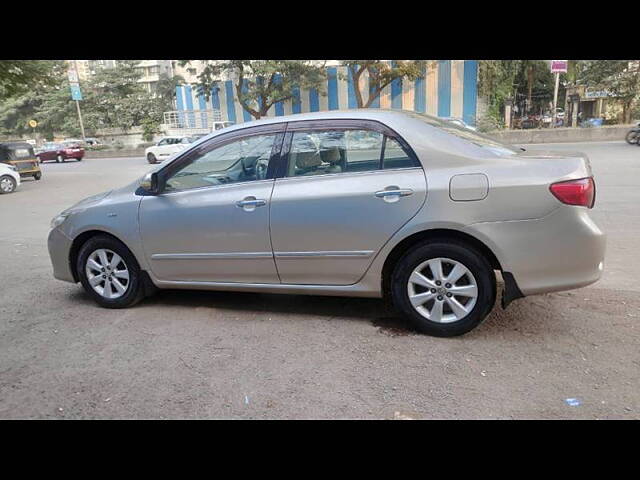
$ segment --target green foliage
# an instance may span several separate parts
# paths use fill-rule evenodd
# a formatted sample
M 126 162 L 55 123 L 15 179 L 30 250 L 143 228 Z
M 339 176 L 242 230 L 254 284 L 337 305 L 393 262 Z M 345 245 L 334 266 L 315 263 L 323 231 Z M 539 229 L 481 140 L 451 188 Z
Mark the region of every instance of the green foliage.
M 353 79 L 354 90 L 358 108 L 367 108 L 377 99 L 384 88 L 395 80 L 406 78 L 411 81 L 421 78 L 425 75 L 427 65 L 434 61 L 403 61 L 397 60 L 393 61 L 391 65 L 388 62 L 380 60 L 344 60 L 341 65 L 348 67 Z M 365 71 L 368 72 L 370 88 L 366 102 L 360 87 L 360 79 Z
M 160 133 L 159 127 L 159 123 L 155 120 L 151 118 L 147 118 L 142 120 L 141 124 L 143 131 L 142 138 L 147 142 L 151 142 L 153 139 L 155 134 Z
M 265 115 L 275 103 L 292 99 L 296 88 L 307 90 L 312 88 L 318 90 L 320 94 L 325 95 L 323 87 L 326 76 L 324 66 L 311 61 L 293 60 L 242 60 L 220 61 L 213 62 L 204 60 L 206 66 L 198 76 L 197 92 L 208 100 L 212 88 L 216 87 L 223 77 L 230 77 L 234 79 L 236 97 L 244 109 L 257 119 Z M 183 60 L 180 65 L 187 65 L 190 60 Z
M 84 99 L 80 102 L 86 134 L 91 135 L 104 128 L 119 128 L 125 131 L 146 121 L 148 132 L 158 127 L 162 120 L 162 113 L 171 106 L 172 98 L 160 95 L 155 96 L 148 92 L 138 81 L 141 74 L 135 67 L 138 61 L 121 61 L 113 68 L 101 69 L 92 77 L 81 85 Z M 7 99 L 0 107 L 0 132 L 21 135 L 30 133 L 31 129 L 27 123 L 31 118 L 38 121 L 37 131 L 42 136 L 52 139 L 54 131 L 71 136 L 81 135 L 76 105 L 71 98 L 65 69 L 59 71 L 57 77 L 46 85 L 41 85 L 28 92 Z
M 31 90 L 38 90 L 56 84 L 65 67 L 63 61 L 41 60 L 2 60 L 0 63 L 0 100 L 21 95 Z
M 138 81 L 141 76 L 140 70 L 134 68 L 138 61 L 120 61 L 115 68 L 102 69 L 92 77 L 85 87 L 85 99 L 82 103 L 85 124 L 88 129 L 96 130 L 102 128 L 119 128 L 126 131 L 134 126 L 141 125 L 144 120 L 149 120 L 160 124 L 164 107 L 164 102 L 162 98 L 152 96 Z
M 479 65 L 479 95 L 486 99 L 488 104 L 486 124 L 489 129 L 491 124 L 498 125 L 503 123 L 505 99 L 521 100 L 527 97 L 529 109 L 535 111 L 539 109 L 545 109 L 553 97 L 555 80 L 546 61 L 537 60 L 480 60 Z M 562 104 L 562 96 L 559 97 L 558 105 Z M 565 77 L 561 75 L 561 81 Z

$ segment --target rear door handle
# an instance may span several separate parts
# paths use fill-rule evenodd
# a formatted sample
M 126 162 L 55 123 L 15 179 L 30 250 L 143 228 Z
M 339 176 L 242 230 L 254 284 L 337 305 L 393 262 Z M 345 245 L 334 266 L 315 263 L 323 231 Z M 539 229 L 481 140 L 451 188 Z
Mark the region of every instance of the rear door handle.
M 379 198 L 391 197 L 395 196 L 400 197 L 407 196 L 413 194 L 413 189 L 402 189 L 395 187 L 388 188 L 381 191 L 375 192 L 375 196 Z

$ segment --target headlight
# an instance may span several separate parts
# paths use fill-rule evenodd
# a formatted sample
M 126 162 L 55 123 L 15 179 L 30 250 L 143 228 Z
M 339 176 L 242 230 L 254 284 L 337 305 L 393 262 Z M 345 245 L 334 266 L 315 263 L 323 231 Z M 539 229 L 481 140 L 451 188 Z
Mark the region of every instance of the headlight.
M 51 226 L 51 229 L 55 228 L 64 222 L 65 220 L 68 216 L 68 214 L 60 214 L 58 215 L 52 219 L 50 226 Z

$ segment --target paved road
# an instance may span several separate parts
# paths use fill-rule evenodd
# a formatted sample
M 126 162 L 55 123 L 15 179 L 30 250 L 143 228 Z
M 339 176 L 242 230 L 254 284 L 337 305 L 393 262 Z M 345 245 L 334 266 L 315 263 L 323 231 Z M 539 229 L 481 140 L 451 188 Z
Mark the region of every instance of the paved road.
M 131 309 L 115 311 L 97 308 L 78 286 L 53 280 L 46 245 L 49 221 L 55 214 L 85 196 L 124 184 L 149 170 L 143 158 L 87 159 L 80 163 L 46 164 L 41 182 L 26 180 L 18 192 L 0 197 L 0 418 L 619 418 L 640 418 L 640 284 L 637 273 L 640 269 L 640 148 L 620 143 L 537 145 L 530 149 L 583 150 L 591 156 L 599 192 L 593 217 L 610 234 L 604 279 L 585 289 L 517 300 L 506 312 L 498 307 L 476 331 L 457 339 L 438 339 L 411 333 L 380 300 L 257 294 L 165 291 Z M 579 398 L 580 406 L 568 406 L 566 398 Z

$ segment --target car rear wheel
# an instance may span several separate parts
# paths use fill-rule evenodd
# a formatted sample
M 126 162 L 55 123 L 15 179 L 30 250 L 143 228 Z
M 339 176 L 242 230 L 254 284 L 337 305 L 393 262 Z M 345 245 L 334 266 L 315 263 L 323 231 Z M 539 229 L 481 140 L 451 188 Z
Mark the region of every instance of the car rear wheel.
M 87 293 L 100 305 L 107 308 L 123 308 L 131 306 L 139 302 L 144 296 L 144 287 L 139 266 L 134 256 L 124 244 L 112 237 L 104 235 L 99 235 L 91 238 L 81 247 L 76 264 L 78 276 Z
M 486 258 L 474 249 L 461 243 L 439 241 L 422 245 L 413 249 L 403 256 L 394 269 L 391 280 L 391 291 L 394 304 L 418 331 L 434 336 L 445 337 L 461 335 L 468 332 L 481 323 L 491 310 L 495 302 L 496 294 L 496 284 L 494 272 Z
M 153 153 L 149 153 L 147 156 L 148 163 L 150 164 L 154 164 L 158 163 L 156 158 L 154 154 Z
M 0 176 L 0 194 L 6 194 L 14 192 L 17 186 L 15 179 L 8 175 Z
M 56 160 L 57 163 L 64 162 L 65 160 L 63 156 L 61 155 L 57 155 Z
M 78 161 L 79 162 L 83 160 L 83 157 L 79 157 L 75 159 Z

